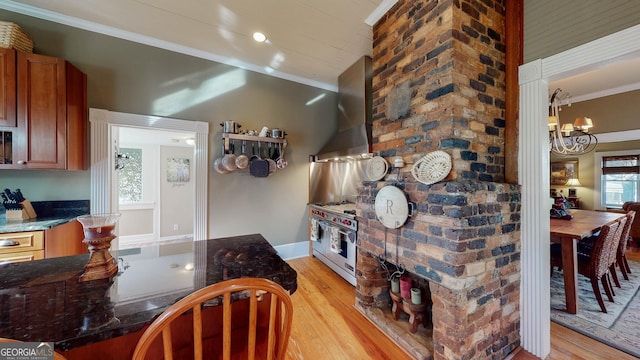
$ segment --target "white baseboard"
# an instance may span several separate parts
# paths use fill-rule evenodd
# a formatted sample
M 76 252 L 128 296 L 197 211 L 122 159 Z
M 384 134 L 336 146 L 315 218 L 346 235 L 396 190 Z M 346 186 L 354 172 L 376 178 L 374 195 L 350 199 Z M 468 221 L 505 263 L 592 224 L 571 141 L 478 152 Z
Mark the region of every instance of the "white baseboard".
M 278 254 L 283 260 L 287 260 L 310 256 L 309 255 L 309 241 L 302 241 L 304 242 L 299 242 L 281 245 L 274 246 Z
M 118 236 L 118 240 L 120 244 L 126 243 L 141 242 L 148 242 L 155 238 L 154 234 L 152 233 L 149 233 L 145 234 L 139 234 L 122 236 Z
M 147 234 L 140 234 L 123 236 L 119 236 L 118 240 L 120 244 L 143 243 L 149 243 L 155 241 L 161 242 L 170 241 L 182 240 L 189 239 L 193 239 L 193 234 L 187 234 L 171 236 L 167 236 L 157 239 L 152 232 Z

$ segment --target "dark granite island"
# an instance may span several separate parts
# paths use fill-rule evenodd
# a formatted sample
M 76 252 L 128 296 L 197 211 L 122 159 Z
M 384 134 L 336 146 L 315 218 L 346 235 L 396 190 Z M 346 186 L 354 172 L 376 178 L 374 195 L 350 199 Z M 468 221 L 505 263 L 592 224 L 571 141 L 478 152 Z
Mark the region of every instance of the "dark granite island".
M 53 341 L 56 349 L 70 359 L 91 356 L 93 360 L 101 358 L 114 359 L 130 357 L 143 328 L 175 301 L 202 287 L 228 279 L 242 277 L 259 277 L 274 280 L 292 293 L 297 289 L 297 273 L 278 256 L 274 248 L 259 234 L 190 242 L 175 243 L 113 252 L 113 256 L 118 259 L 119 273 L 110 279 L 78 282 L 89 255 L 78 255 L 20 263 L 0 265 L 0 336 L 25 341 Z

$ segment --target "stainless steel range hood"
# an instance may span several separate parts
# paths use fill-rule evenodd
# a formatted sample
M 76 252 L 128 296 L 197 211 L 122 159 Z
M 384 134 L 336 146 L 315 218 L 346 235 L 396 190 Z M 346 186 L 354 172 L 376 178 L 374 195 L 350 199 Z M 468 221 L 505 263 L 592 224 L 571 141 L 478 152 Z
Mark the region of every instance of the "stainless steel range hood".
M 372 75 L 372 59 L 368 56 L 363 56 L 338 77 L 339 88 L 338 93 L 338 131 L 320 151 L 316 156 L 316 160 L 325 160 L 349 156 L 358 156 L 371 153 L 372 135 L 372 97 L 371 93 Z

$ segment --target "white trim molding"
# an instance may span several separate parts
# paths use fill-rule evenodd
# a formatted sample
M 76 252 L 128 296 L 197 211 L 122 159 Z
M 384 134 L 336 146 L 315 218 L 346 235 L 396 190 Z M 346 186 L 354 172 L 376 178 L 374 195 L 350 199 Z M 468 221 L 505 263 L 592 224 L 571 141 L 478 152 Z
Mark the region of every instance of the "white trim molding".
M 194 198 L 194 240 L 204 240 L 208 238 L 208 141 L 209 123 L 205 122 L 191 121 L 144 115 L 115 112 L 102 109 L 90 108 L 89 113 L 91 132 L 91 213 L 109 212 L 114 208 L 113 203 L 118 199 L 111 194 L 112 185 L 115 176 L 113 168 L 114 156 L 110 146 L 112 137 L 111 128 L 115 126 L 131 126 L 166 130 L 192 132 L 196 134 L 194 149 L 194 183 L 195 187 Z
M 399 1 L 397 0 L 383 0 L 378 6 L 377 8 L 373 10 L 371 14 L 365 19 L 364 23 L 370 26 L 372 26 L 383 16 Z
M 640 56 L 640 24 L 544 59 L 539 59 L 523 65 L 519 68 L 520 94 L 518 175 L 522 191 L 521 270 L 521 339 L 523 348 L 539 358 L 545 359 L 550 354 L 550 338 L 549 261 L 549 218 L 548 211 L 549 185 L 548 120 L 548 83 L 603 67 L 607 65 Z M 599 135 L 599 139 L 608 137 Z
M 640 129 L 634 129 L 636 130 L 631 130 L 615 132 L 597 134 L 593 134 L 597 137 L 599 143 L 604 143 L 619 142 L 640 140 Z
M 549 211 L 545 204 L 549 204 L 549 156 L 547 116 L 547 105 L 548 83 L 541 78 L 541 60 L 521 66 L 520 71 L 520 99 L 519 132 L 526 136 L 519 136 L 518 168 L 522 194 L 521 221 L 521 284 L 520 288 L 521 338 L 523 348 L 542 359 L 550 352 L 550 299 L 549 266 L 550 256 L 548 248 L 550 237 Z M 547 251 L 540 250 L 546 245 Z

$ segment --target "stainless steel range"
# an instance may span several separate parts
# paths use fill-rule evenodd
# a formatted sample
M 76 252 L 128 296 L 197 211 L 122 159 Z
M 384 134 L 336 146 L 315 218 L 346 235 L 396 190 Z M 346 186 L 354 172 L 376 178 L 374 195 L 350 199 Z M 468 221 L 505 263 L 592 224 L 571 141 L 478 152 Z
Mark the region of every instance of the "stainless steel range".
M 355 286 L 356 282 L 355 276 L 356 256 L 356 240 L 358 224 L 355 218 L 355 204 L 348 202 L 342 202 L 340 203 L 329 203 L 313 204 L 309 205 L 310 211 L 310 219 L 311 225 L 310 238 L 313 250 L 313 255 L 328 266 L 351 284 Z

